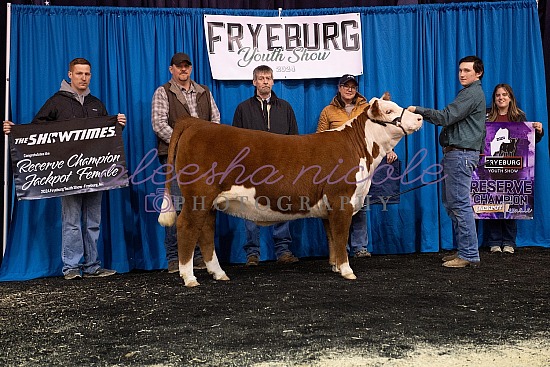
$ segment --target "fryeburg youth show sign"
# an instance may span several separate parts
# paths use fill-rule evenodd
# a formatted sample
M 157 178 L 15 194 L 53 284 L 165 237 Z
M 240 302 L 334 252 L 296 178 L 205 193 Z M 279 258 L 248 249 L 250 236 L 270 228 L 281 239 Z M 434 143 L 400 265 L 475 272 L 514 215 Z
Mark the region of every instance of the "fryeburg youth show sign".
M 345 74 L 359 75 L 363 73 L 360 13 L 334 15 L 289 17 L 265 17 L 205 15 L 204 20 L 205 35 L 213 79 L 222 80 L 251 80 L 253 68 L 261 65 L 268 65 L 274 70 L 274 79 L 298 79 L 339 77 Z

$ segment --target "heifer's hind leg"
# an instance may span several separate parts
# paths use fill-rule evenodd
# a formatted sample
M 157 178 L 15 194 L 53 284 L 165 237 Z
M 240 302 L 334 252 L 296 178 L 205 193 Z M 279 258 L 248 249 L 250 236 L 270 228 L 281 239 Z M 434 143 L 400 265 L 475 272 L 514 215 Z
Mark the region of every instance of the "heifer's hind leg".
M 214 238 L 216 219 L 216 213 L 214 210 L 210 210 L 207 215 L 200 235 L 199 244 L 202 254 L 206 264 L 207 270 L 211 275 L 212 273 L 215 280 L 230 280 L 222 269 L 218 261 L 215 250 Z
M 193 256 L 195 247 L 200 235 L 201 229 L 204 222 L 204 216 L 198 211 L 182 210 L 178 217 L 177 222 L 178 255 L 179 261 L 179 269 L 180 277 L 183 279 L 185 286 L 190 287 L 198 286 L 199 284 L 193 272 Z
M 331 261 L 334 260 L 333 271 L 338 272 L 346 279 L 356 279 L 356 278 L 349 264 L 346 247 L 349 234 L 349 228 L 351 223 L 352 211 L 351 205 L 350 206 L 341 210 L 336 210 L 330 213 L 325 226 L 329 240 L 332 236 L 333 242 L 332 247 L 328 248 L 332 250 Z

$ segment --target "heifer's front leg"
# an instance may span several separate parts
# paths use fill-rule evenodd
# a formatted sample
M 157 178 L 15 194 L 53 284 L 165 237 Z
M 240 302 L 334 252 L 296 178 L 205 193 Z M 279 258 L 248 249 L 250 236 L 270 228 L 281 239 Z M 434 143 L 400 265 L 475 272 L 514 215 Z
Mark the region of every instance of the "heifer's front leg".
M 332 231 L 330 229 L 329 223 L 328 219 L 323 219 L 323 223 L 326 235 L 327 235 L 327 239 L 329 250 L 329 264 L 333 267 L 333 271 L 336 264 L 336 262 L 334 248 L 334 239 L 332 235 Z
M 329 240 L 332 236 L 333 241 L 333 245 L 332 247 L 335 264 L 333 266 L 333 271 L 338 272 L 346 279 L 354 280 L 356 277 L 349 264 L 346 247 L 349 234 L 349 229 L 351 222 L 352 213 L 351 205 L 347 208 L 342 208 L 342 210 L 336 210 L 330 213 L 327 222 Z
M 210 210 L 207 215 L 202 229 L 199 241 L 199 245 L 209 274 L 213 274 L 213 278 L 216 280 L 230 280 L 226 274 L 222 269 L 218 261 L 215 250 L 214 240 L 216 216 L 216 212 L 214 210 Z

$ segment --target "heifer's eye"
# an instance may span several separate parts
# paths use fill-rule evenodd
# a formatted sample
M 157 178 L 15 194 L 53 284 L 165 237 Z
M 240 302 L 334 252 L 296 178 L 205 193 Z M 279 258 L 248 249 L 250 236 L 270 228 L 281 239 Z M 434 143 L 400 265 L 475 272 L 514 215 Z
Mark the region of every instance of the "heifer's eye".
M 392 110 L 388 109 L 388 111 L 387 109 L 385 113 L 387 114 L 391 114 L 392 112 Z

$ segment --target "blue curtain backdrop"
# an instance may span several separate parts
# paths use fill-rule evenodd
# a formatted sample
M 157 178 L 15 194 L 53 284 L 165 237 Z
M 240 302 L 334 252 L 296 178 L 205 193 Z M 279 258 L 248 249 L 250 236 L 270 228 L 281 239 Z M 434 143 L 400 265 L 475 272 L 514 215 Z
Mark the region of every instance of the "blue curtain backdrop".
M 128 168 L 134 179 L 130 187 L 105 193 L 99 250 L 103 265 L 124 272 L 134 269 L 159 269 L 166 266 L 163 244 L 164 231 L 157 223 L 157 214 L 147 212 L 147 199 L 160 187 L 149 179 L 159 163 L 150 152 L 157 145 L 150 121 L 150 104 L 154 89 L 169 79 L 168 65 L 173 52 L 186 51 L 193 60 L 193 80 L 210 86 L 221 112 L 223 123 L 230 125 L 236 105 L 254 93 L 251 81 L 212 81 L 204 36 L 203 14 L 276 16 L 278 11 L 199 9 L 168 9 L 20 6 L 11 7 L 11 34 L 10 87 L 12 118 L 15 123 L 28 123 L 49 96 L 58 90 L 62 78 L 67 78 L 68 62 L 75 57 L 86 57 L 92 64 L 91 92 L 104 101 L 110 114 L 124 112 L 129 120 L 124 134 Z M 506 2 L 282 11 L 284 16 L 360 12 L 362 17 L 364 74 L 359 77 L 359 90 L 369 98 L 390 91 L 394 100 L 402 106 L 415 105 L 442 108 L 453 99 L 460 88 L 457 78 L 457 60 L 473 53 L 483 58 L 486 68 L 483 85 L 488 101 L 495 84 L 505 82 L 513 86 L 521 108 L 525 110 L 529 120 L 541 121 L 548 135 L 543 56 L 535 1 Z M 452 248 L 450 221 L 441 206 L 438 185 L 429 185 L 402 195 L 400 203 L 383 209 L 374 205 L 369 213 L 369 249 L 376 254 L 431 252 Z M 8 245 L 0 272 L 0 280 L 18 280 L 61 275 L 60 200 L 54 199 L 15 202 L 9 228 Z M 274 89 L 279 96 L 289 101 L 295 110 L 301 134 L 313 133 L 321 110 L 335 94 L 337 79 L 276 81 Z M 424 172 L 443 158 L 437 143 L 438 129 L 427 122 L 422 129 L 401 142 L 395 150 L 403 161 L 404 180 L 402 192 L 436 178 Z M 550 246 L 549 205 L 549 158 L 547 144 L 538 144 L 536 161 L 537 167 L 535 220 L 519 222 L 518 246 Z M 219 213 L 216 234 L 217 255 L 225 262 L 245 261 L 242 246 L 245 239 L 243 221 Z M 319 219 L 298 220 L 291 224 L 294 241 L 291 249 L 299 256 L 324 256 L 328 254 L 324 232 Z M 273 259 L 271 240 L 267 230 L 263 230 L 262 259 Z

